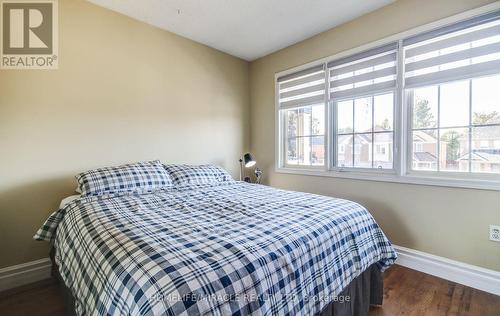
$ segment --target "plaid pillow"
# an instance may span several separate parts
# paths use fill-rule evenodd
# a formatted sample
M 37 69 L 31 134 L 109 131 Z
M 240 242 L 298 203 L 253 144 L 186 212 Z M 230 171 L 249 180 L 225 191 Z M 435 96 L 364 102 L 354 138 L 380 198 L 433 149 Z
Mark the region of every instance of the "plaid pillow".
M 165 168 L 168 172 L 172 180 L 175 185 L 198 184 L 205 184 L 225 182 L 234 181 L 227 171 L 220 167 L 212 165 L 165 165 Z
M 172 182 L 168 174 L 159 160 L 154 161 L 141 162 L 112 167 L 108 167 L 87 171 L 76 176 L 82 196 L 97 195 L 101 195 L 107 193 L 143 191 L 149 191 L 163 187 L 172 186 Z

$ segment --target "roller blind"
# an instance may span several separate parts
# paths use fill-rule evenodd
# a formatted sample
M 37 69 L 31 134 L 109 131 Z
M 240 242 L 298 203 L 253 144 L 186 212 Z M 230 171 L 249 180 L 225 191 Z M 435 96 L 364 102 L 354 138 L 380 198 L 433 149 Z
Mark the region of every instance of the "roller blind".
M 397 60 L 397 53 L 398 43 L 392 43 L 387 45 L 382 46 L 337 60 L 328 63 L 330 87 L 330 98 L 337 99 L 350 98 L 366 94 L 371 94 L 396 88 Z
M 411 88 L 476 77 L 500 72 L 500 12 L 494 12 L 468 20 L 405 39 L 403 42 L 405 71 L 404 78 L 406 88 Z
M 324 65 L 322 64 L 317 66 L 284 76 L 278 78 L 279 92 L 279 108 L 289 108 L 314 104 L 324 102 L 326 89 Z

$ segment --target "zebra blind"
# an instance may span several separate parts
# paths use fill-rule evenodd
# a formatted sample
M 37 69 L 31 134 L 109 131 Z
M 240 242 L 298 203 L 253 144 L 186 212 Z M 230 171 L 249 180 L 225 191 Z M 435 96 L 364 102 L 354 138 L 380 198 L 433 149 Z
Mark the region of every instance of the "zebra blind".
M 339 99 L 350 98 L 367 94 L 371 94 L 396 88 L 397 60 L 397 42 L 386 45 L 340 59 L 328 63 L 330 87 L 330 99 Z
M 325 82 L 325 76 L 324 65 L 323 64 L 278 78 L 279 92 L 279 107 L 282 109 L 321 103 L 325 102 L 325 93 L 326 89 Z
M 405 88 L 411 88 L 464 79 L 496 73 L 500 71 L 500 12 L 495 12 L 461 22 L 403 40 L 405 72 L 404 74 Z

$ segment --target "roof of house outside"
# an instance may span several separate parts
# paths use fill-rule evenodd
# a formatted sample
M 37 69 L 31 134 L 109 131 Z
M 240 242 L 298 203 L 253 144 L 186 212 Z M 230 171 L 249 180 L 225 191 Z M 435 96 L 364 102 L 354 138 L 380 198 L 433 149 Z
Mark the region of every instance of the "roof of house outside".
M 494 163 L 500 163 L 500 153 L 483 152 L 479 151 L 476 151 L 472 153 L 472 158 L 471 156 L 472 161 L 477 160 Z M 457 159 L 458 161 L 467 160 L 469 159 L 469 155 L 468 153 L 464 155 Z
M 414 160 L 416 160 L 420 162 L 436 162 L 437 158 L 436 156 L 430 153 L 426 152 L 413 152 Z
M 413 131 L 413 137 L 414 141 L 430 143 L 435 143 L 436 141 L 436 137 L 433 136 L 424 131 L 418 130 L 417 131 Z

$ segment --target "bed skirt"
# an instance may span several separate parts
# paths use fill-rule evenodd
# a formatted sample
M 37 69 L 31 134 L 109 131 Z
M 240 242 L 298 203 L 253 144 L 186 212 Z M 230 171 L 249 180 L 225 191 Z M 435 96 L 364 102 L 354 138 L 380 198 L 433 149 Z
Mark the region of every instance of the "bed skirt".
M 322 316 L 328 316 L 332 315 L 339 316 L 368 316 L 370 305 L 374 305 L 378 306 L 382 305 L 383 299 L 383 274 L 380 270 L 378 264 L 372 264 L 369 268 L 356 278 L 337 296 L 337 300 L 332 302 L 323 309 L 319 315 Z
M 317 315 L 322 316 L 365 316 L 369 314 L 370 305 L 382 305 L 383 297 L 383 274 L 377 264 L 373 264 L 353 281 L 329 304 Z M 61 277 L 57 266 L 54 261 L 54 248 L 51 248 L 50 256 L 52 263 L 52 275 L 57 281 L 60 287 L 65 305 L 66 309 L 67 315 L 75 315 L 75 300 L 69 288 L 64 283 Z

